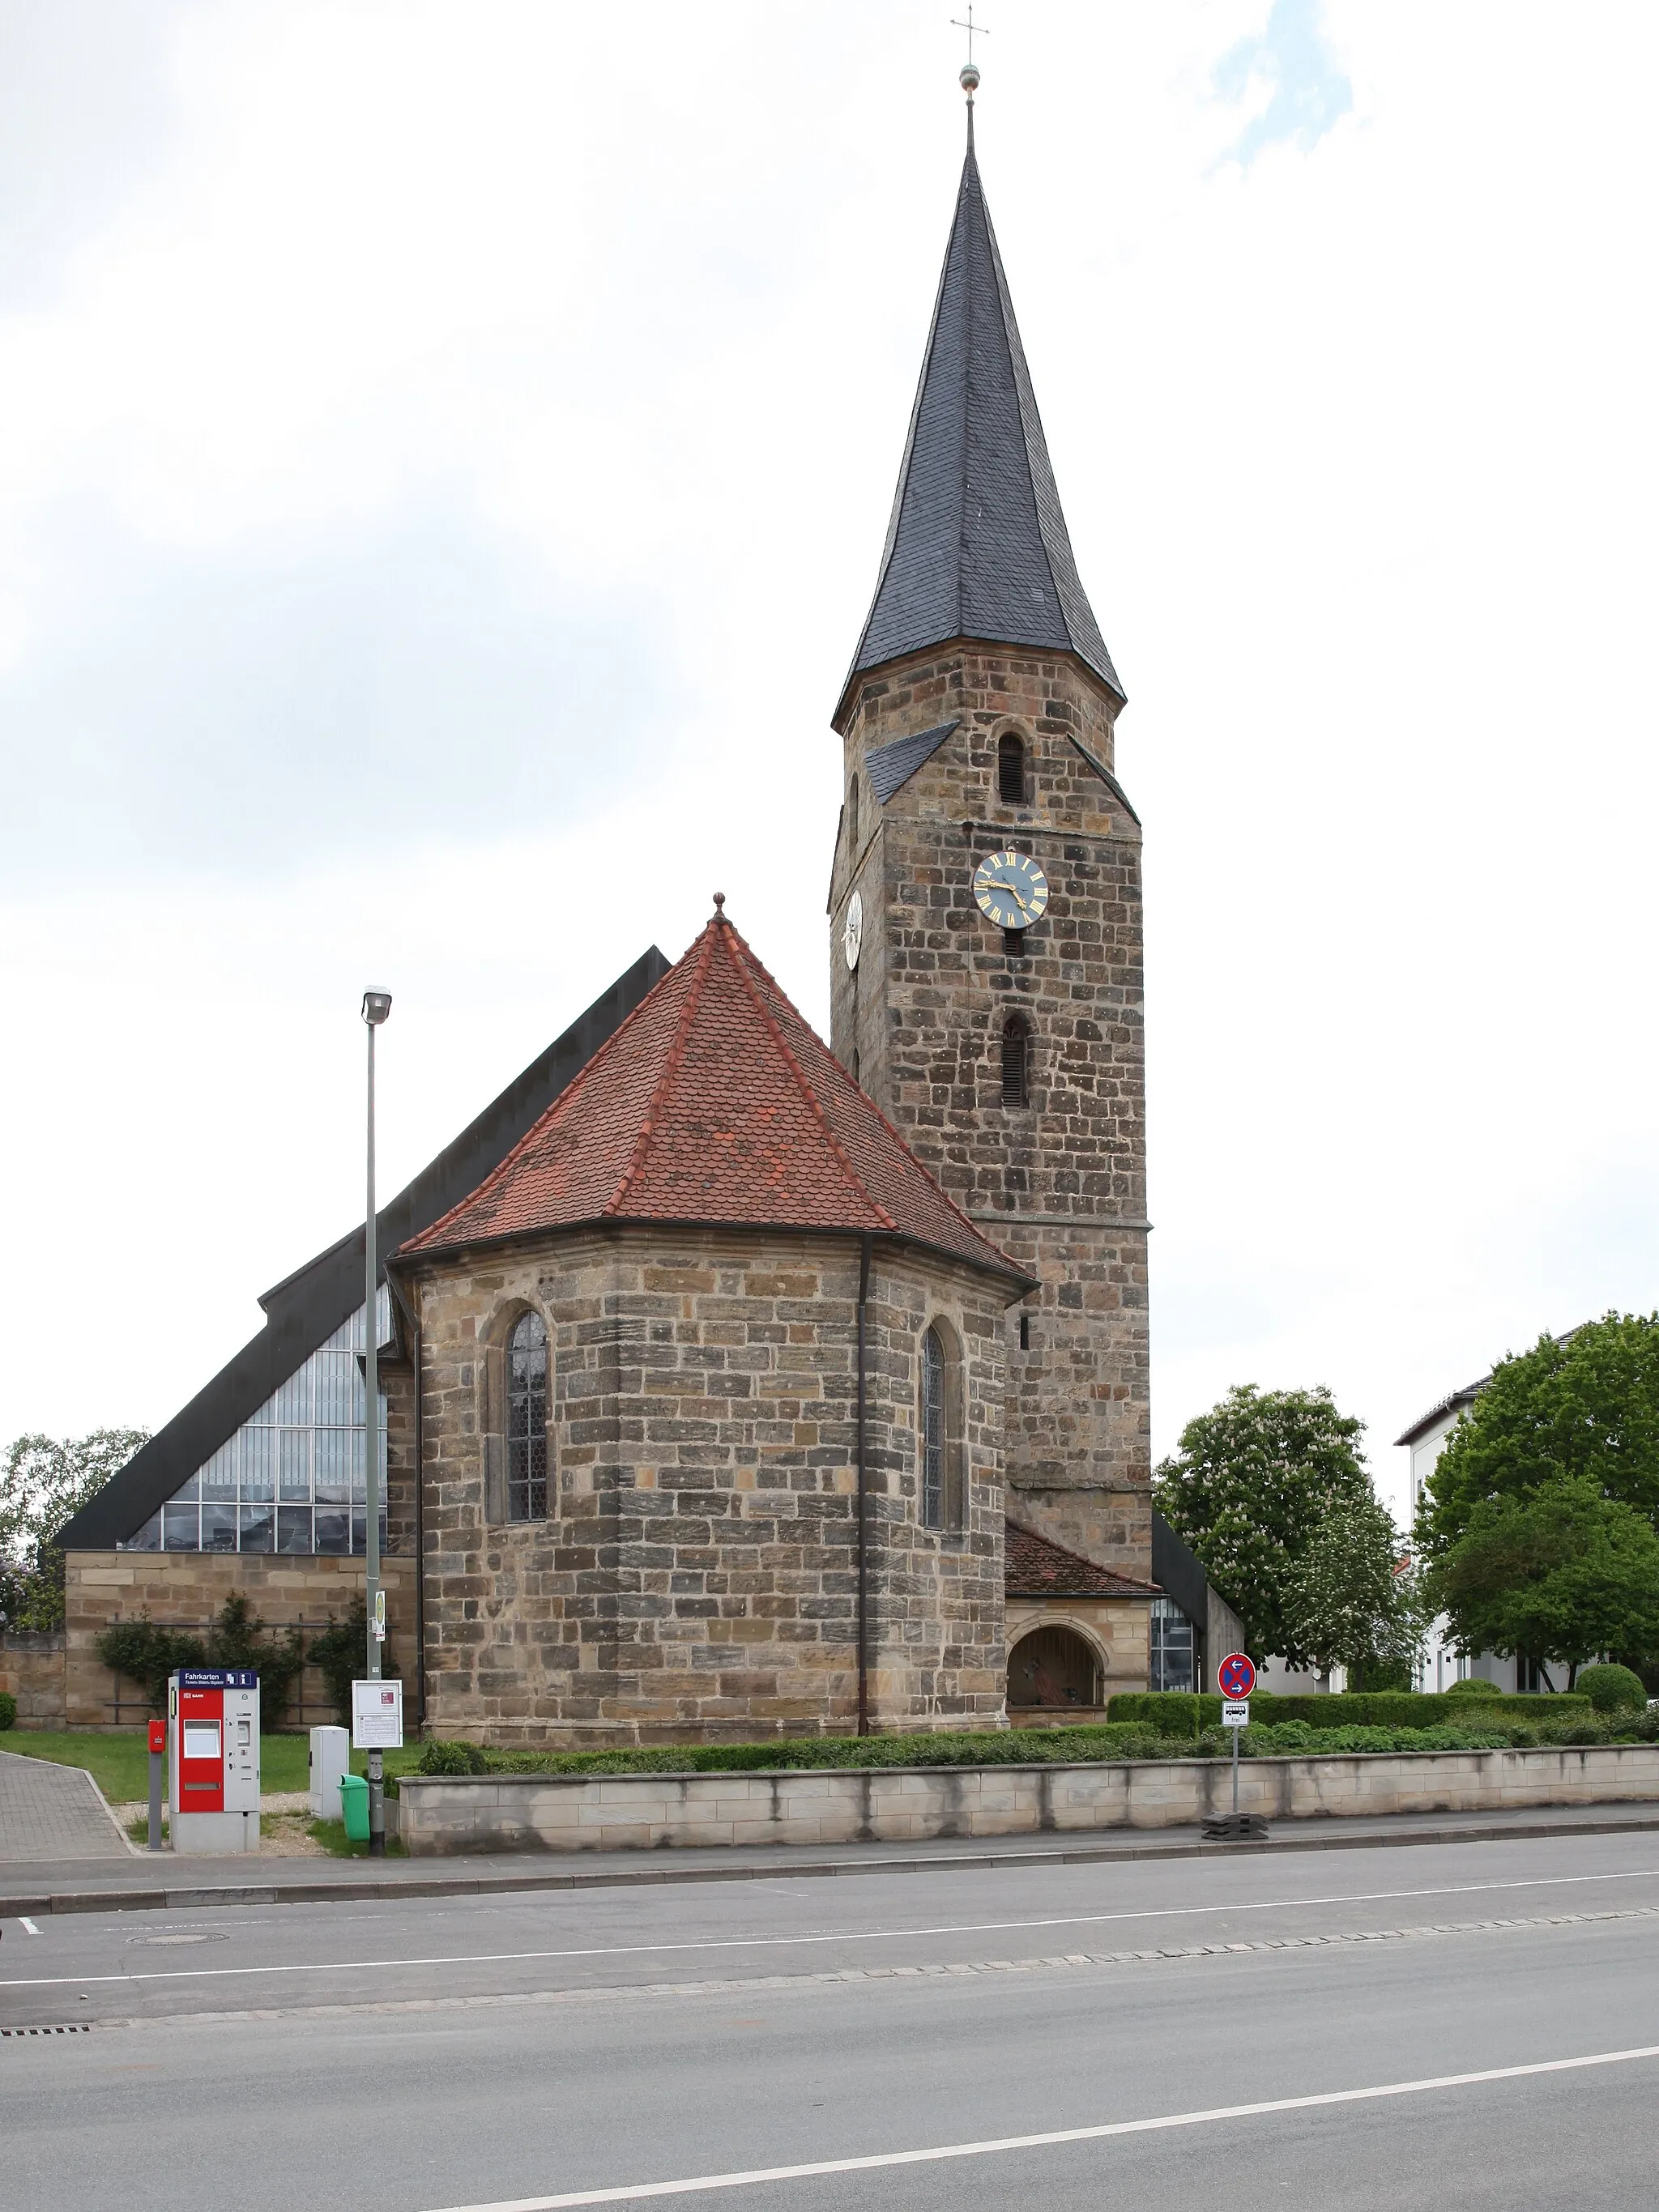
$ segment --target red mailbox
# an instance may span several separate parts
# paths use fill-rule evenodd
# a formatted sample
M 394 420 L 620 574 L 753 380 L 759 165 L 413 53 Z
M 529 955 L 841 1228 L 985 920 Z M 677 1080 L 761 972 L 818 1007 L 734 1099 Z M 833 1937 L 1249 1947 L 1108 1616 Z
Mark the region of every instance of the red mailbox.
M 167 1749 L 167 1723 L 165 1720 L 151 1719 L 149 1724 L 149 1750 L 151 1754 L 165 1756 Z

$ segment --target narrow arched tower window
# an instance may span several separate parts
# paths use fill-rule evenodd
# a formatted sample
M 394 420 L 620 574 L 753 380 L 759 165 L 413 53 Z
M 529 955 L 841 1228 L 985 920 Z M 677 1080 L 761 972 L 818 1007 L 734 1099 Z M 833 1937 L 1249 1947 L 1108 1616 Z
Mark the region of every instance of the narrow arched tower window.
M 930 1326 L 925 1334 L 922 1347 L 921 1409 L 922 1413 L 921 1517 L 925 1527 L 937 1528 L 944 1526 L 949 1443 L 947 1430 L 946 1380 L 946 1352 L 938 1328 Z
M 507 1346 L 507 1513 L 510 1519 L 519 1521 L 544 1517 L 547 1511 L 547 1403 L 548 1350 L 546 1328 L 539 1314 L 532 1311 L 522 1315 L 514 1328 Z
M 855 774 L 849 785 L 848 802 L 848 855 L 849 865 L 856 861 L 859 851 L 860 823 L 860 788 L 858 777 Z
M 1000 1076 L 1001 1102 L 1006 1108 L 1024 1108 L 1029 1104 L 1030 1085 L 1030 1031 L 1024 1016 L 1016 1012 L 1008 1015 L 1004 1024 L 1000 1045 Z
M 1023 739 L 1016 732 L 1003 732 L 998 742 L 998 794 L 1002 804 L 1024 805 L 1027 799 L 1027 770 L 1026 749 Z

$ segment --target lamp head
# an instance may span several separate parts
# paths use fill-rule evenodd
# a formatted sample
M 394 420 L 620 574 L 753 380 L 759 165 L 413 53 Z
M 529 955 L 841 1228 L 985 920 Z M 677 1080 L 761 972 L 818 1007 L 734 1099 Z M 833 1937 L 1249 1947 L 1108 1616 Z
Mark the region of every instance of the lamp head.
M 364 992 L 362 1006 L 362 1018 L 371 1028 L 381 1025 L 388 1018 L 392 1005 L 392 995 L 386 991 L 372 989 Z

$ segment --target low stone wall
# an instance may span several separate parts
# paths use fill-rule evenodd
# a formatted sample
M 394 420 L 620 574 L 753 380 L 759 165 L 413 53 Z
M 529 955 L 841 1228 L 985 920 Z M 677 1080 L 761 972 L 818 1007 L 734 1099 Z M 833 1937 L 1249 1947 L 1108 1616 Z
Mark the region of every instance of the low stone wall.
M 1093 1765 L 620 1776 L 407 1777 L 400 1784 L 400 1832 L 412 1855 L 522 1849 L 564 1850 L 770 1844 L 843 1844 L 861 1841 L 915 1841 L 1189 1825 L 1231 1807 L 1231 1766 L 1224 1761 L 1175 1760 Z M 1273 1820 L 1659 1800 L 1659 1746 L 1635 1746 L 1278 1758 L 1247 1760 L 1240 1769 L 1240 1808 Z
M 0 1637 L 0 1690 L 11 1693 L 17 1704 L 16 1725 L 21 1729 L 59 1729 L 65 1723 L 65 1635 L 62 1630 L 48 1632 L 9 1632 Z

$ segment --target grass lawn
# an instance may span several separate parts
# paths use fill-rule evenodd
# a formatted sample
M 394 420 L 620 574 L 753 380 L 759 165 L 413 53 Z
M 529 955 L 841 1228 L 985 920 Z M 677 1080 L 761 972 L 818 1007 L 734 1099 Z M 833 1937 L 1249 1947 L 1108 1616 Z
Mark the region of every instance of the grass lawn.
M 0 1732 L 0 1750 L 88 1770 L 109 1802 L 144 1802 L 149 1793 L 149 1757 L 146 1730 L 50 1732 L 14 1729 Z M 267 1735 L 261 1737 L 261 1791 L 270 1793 L 304 1790 L 308 1787 L 308 1738 L 299 1735 Z M 388 1777 L 414 1771 L 420 1757 L 419 1744 L 383 1754 Z M 352 1753 L 353 1771 L 367 1773 L 367 1753 Z

